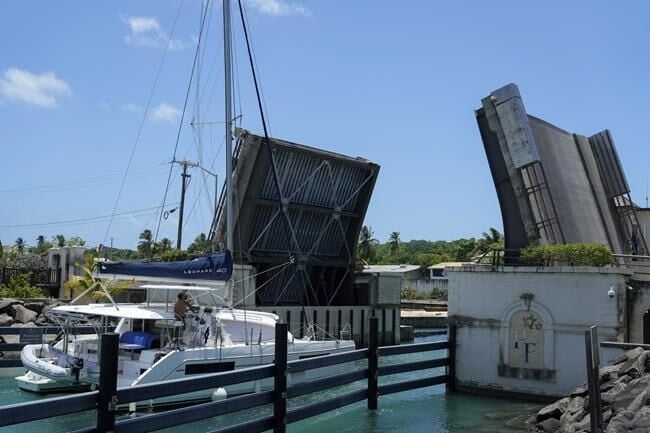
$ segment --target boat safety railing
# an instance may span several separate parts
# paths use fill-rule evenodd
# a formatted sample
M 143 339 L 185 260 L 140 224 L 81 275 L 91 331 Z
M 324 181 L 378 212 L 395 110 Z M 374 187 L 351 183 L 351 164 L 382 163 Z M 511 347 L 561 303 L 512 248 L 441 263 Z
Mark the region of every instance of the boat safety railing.
M 222 433 L 275 431 L 285 433 L 288 424 L 321 414 L 354 403 L 366 400 L 368 409 L 377 410 L 379 396 L 446 383 L 448 391 L 454 391 L 455 375 L 455 327 L 450 326 L 448 341 L 378 347 L 378 318 L 369 318 L 369 348 L 287 362 L 287 324 L 276 324 L 274 363 L 250 368 L 183 379 L 177 379 L 151 384 L 117 388 L 118 334 L 102 334 L 101 341 L 102 353 L 99 390 L 75 395 L 9 405 L 0 407 L 0 427 L 95 409 L 97 416 L 97 424 L 76 432 L 103 432 L 114 431 L 123 433 L 153 431 L 267 405 L 272 405 L 272 413 L 241 423 L 222 428 L 216 431 Z M 204 390 L 214 390 L 236 384 L 265 380 L 273 379 L 272 389 L 251 394 L 202 403 L 163 412 L 157 412 L 135 417 L 116 418 L 117 411 L 133 403 Z M 288 385 L 287 378 L 291 375 L 341 364 L 351 364 L 345 373 L 335 374 L 323 379 Z M 345 387 L 326 394 L 338 394 L 331 398 L 296 406 L 293 400 L 291 408 L 287 407 L 289 399 L 356 382 L 355 390 Z M 432 353 L 413 361 L 401 359 L 381 365 L 381 360 L 387 357 L 418 353 Z M 395 376 L 385 383 L 379 378 L 414 371 L 424 371 L 414 380 L 399 381 Z
M 19 358 L 11 359 L 5 356 L 5 352 L 19 352 L 28 344 L 46 344 L 49 342 L 63 330 L 59 327 L 53 326 L 44 327 L 0 327 L 0 368 L 19 367 L 23 367 Z M 68 332 L 72 335 L 95 334 L 97 331 L 95 327 L 90 326 L 68 327 Z M 7 336 L 18 336 L 18 342 L 8 342 L 13 340 Z

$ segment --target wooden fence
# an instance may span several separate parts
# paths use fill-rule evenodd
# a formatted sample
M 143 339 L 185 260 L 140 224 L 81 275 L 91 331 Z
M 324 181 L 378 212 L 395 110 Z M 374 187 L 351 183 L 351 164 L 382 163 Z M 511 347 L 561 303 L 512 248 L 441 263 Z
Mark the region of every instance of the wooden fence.
M 273 414 L 223 428 L 217 433 L 261 432 L 269 430 L 284 433 L 289 424 L 351 404 L 366 400 L 368 409 L 377 409 L 379 396 L 446 383 L 449 391 L 454 391 L 455 328 L 451 327 L 449 341 L 378 347 L 378 322 L 376 318 L 370 318 L 369 348 L 349 352 L 287 362 L 287 324 L 276 324 L 275 357 L 274 364 L 202 376 L 197 378 L 179 379 L 153 384 L 116 388 L 116 379 L 119 335 L 112 333 L 103 334 L 101 340 L 100 381 L 99 390 L 74 395 L 0 407 L 0 427 L 89 410 L 96 410 L 97 418 L 96 425 L 76 432 L 110 432 L 131 433 L 151 431 L 177 426 L 213 417 L 272 404 Z M 230 385 L 260 380 L 274 378 L 274 389 L 217 401 L 209 402 L 143 416 L 116 420 L 116 407 L 120 405 L 202 390 L 211 390 Z M 355 369 L 323 379 L 287 386 L 287 374 L 351 362 L 367 360 L 367 368 Z M 367 382 L 366 388 L 346 392 L 326 400 L 287 409 L 287 400 L 292 398 L 363 380 Z M 380 366 L 380 359 L 387 356 L 444 350 L 449 354 L 445 357 Z M 378 378 L 389 375 L 429 369 L 446 366 L 444 374 L 382 385 Z

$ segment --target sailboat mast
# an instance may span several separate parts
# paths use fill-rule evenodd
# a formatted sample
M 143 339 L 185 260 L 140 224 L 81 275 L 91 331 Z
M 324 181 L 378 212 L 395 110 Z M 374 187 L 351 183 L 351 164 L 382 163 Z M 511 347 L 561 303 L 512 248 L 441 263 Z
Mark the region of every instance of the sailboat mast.
M 231 23 L 230 0 L 223 0 L 224 53 L 225 103 L 225 136 L 226 158 L 226 237 L 225 248 L 232 252 L 233 248 L 233 202 L 232 179 L 232 161 L 233 151 L 232 146 L 233 142 L 232 123 L 233 116 L 232 111 L 232 84 Z M 232 303 L 232 278 L 228 283 L 228 301 Z

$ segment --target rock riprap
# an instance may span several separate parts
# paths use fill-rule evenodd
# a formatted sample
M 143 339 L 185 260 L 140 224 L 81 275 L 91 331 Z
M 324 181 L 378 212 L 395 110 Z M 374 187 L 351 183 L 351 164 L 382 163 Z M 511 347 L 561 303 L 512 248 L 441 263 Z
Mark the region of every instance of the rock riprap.
M 650 433 L 650 352 L 640 348 L 635 348 L 619 356 L 612 365 L 601 368 L 599 373 L 603 420 L 603 432 L 608 433 Z M 590 432 L 589 398 L 586 385 L 582 385 L 576 389 L 567 397 L 561 399 L 543 408 L 536 414 L 534 426 L 529 429 L 530 432 L 541 433 L 585 433 Z

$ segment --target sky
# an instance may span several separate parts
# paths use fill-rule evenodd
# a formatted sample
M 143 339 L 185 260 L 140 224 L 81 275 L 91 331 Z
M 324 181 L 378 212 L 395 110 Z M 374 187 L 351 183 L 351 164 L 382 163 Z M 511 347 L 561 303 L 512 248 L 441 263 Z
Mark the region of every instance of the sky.
M 383 243 L 394 230 L 403 239 L 447 240 L 479 236 L 490 227 L 502 228 L 501 215 L 474 114 L 482 98 L 511 81 L 519 86 L 527 111 L 569 131 L 589 135 L 610 128 L 636 202 L 645 206 L 648 178 L 647 132 L 650 89 L 650 3 L 638 1 L 408 1 L 243 0 L 272 136 L 377 162 L 381 168 L 365 221 Z M 0 70 L 0 241 L 9 246 L 19 237 L 34 246 L 37 236 L 81 236 L 90 246 L 113 243 L 116 247 L 135 248 L 144 228 L 176 242 L 177 211 L 161 219 L 159 210 L 170 211 L 178 206 L 180 194 L 180 166 L 170 167 L 171 158 L 191 160 L 218 177 L 191 168 L 182 246 L 210 228 L 215 180 L 223 182 L 224 164 L 223 90 L 221 2 L 214 2 L 200 34 L 201 0 L 80 2 L 9 2 L 0 16 Z M 262 132 L 238 16 L 233 21 L 235 63 L 235 99 L 242 128 Z M 190 79 L 199 35 L 204 43 L 192 83 Z

